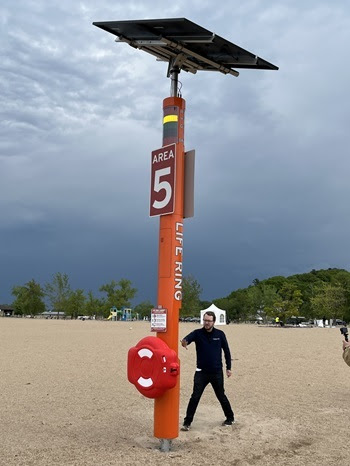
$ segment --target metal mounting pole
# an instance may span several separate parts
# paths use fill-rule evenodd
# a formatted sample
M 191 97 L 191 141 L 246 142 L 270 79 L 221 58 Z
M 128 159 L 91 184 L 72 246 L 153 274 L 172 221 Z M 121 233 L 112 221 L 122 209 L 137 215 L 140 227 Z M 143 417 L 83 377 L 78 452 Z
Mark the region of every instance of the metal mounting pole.
M 178 89 L 178 78 L 180 71 L 179 67 L 175 66 L 171 68 L 170 73 L 171 85 L 170 96 L 173 97 L 177 97 Z

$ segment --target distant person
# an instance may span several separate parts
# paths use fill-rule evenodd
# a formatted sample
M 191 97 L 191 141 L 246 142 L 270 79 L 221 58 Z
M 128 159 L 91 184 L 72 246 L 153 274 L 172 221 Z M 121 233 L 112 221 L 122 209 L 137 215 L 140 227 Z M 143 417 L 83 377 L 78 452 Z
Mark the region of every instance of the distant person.
M 278 316 L 275 318 L 275 322 L 276 326 L 279 326 L 280 324 L 280 320 Z
M 343 358 L 346 363 L 346 364 L 350 366 L 350 342 L 348 342 L 344 340 L 343 343 Z
M 326 319 L 324 316 L 322 320 L 323 324 L 324 329 L 326 326 Z
M 229 401 L 224 390 L 224 381 L 222 359 L 222 351 L 224 351 L 226 366 L 226 374 L 228 378 L 232 375 L 231 368 L 231 355 L 228 343 L 224 332 L 214 327 L 216 317 L 214 312 L 208 311 L 203 315 L 203 328 L 195 330 L 181 340 L 181 344 L 187 351 L 187 346 L 193 342 L 196 344 L 197 366 L 194 378 L 193 392 L 189 401 L 186 414 L 183 425 L 181 430 L 188 431 L 192 422 L 199 402 L 206 386 L 210 383 L 214 390 L 216 396 L 220 403 L 226 417 L 225 421 L 221 424 L 228 427 L 234 423 L 234 415 Z

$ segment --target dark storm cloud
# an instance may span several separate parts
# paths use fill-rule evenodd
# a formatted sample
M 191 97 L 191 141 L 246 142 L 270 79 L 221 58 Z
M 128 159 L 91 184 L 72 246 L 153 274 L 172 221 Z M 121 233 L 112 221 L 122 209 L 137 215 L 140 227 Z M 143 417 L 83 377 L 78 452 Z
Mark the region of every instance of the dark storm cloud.
M 218 8 L 210 1 L 181 1 L 165 6 L 163 1 L 103 2 L 70 2 L 66 0 L 53 4 L 39 0 L 12 2 L 5 0 L 0 7 L 1 43 L 0 105 L 1 223 L 1 301 L 11 301 L 10 288 L 34 278 L 44 283 L 57 271 L 68 272 L 74 287 L 96 290 L 101 284 L 112 279 L 129 278 L 139 290 L 138 298 L 155 300 L 158 222 L 148 218 L 150 152 L 161 145 L 162 99 L 168 95 L 170 84 L 166 77 L 167 65 L 124 44 L 116 44 L 112 36 L 92 26 L 93 21 L 163 17 L 186 17 L 279 66 L 278 72 L 242 70 L 239 78 L 213 73 L 181 74 L 182 91 L 186 102 L 186 148 L 196 148 L 196 216 L 185 223 L 184 269 L 195 276 L 204 288 L 203 298 L 210 299 L 227 294 L 239 286 L 246 286 L 254 279 L 280 274 L 300 273 L 318 267 L 350 267 L 346 252 L 349 233 L 348 133 L 349 109 L 347 104 L 349 65 L 343 56 L 350 41 L 350 8 L 343 2 L 309 1 L 227 2 Z

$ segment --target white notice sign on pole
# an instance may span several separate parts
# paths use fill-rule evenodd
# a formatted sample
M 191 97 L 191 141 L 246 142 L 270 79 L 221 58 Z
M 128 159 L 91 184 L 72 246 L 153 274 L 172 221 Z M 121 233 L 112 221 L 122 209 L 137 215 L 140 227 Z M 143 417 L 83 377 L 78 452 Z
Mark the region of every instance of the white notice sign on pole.
M 167 330 L 167 309 L 159 308 L 153 308 L 151 312 L 151 331 L 160 332 L 166 332 Z

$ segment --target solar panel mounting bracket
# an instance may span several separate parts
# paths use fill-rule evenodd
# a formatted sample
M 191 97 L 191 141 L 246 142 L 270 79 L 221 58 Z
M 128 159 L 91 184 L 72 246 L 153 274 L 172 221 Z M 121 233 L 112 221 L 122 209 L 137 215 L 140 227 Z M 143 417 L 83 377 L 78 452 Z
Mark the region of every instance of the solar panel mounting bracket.
M 235 68 L 278 70 L 276 66 L 204 28 L 185 18 L 170 18 L 166 19 L 154 19 L 96 22 L 92 24 L 116 36 L 116 42 L 125 42 L 134 48 L 142 50 L 156 57 L 158 61 L 168 61 L 168 76 L 172 76 L 171 69 L 178 73 L 182 70 L 193 73 L 200 71 L 216 71 L 238 77 L 239 73 Z

